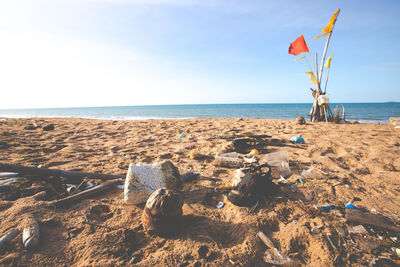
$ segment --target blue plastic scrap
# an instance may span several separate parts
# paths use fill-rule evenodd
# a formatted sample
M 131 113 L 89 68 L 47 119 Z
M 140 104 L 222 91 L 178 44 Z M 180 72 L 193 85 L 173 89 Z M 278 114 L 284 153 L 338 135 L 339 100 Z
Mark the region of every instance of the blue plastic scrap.
M 357 207 L 349 203 L 348 204 L 347 203 L 345 207 L 349 209 L 357 209 Z
M 182 132 L 179 136 L 179 138 L 182 138 L 184 136 L 184 132 L 182 130 Z
M 294 143 L 301 144 L 305 144 L 305 141 L 303 137 L 299 136 L 295 136 L 291 138 L 291 142 Z

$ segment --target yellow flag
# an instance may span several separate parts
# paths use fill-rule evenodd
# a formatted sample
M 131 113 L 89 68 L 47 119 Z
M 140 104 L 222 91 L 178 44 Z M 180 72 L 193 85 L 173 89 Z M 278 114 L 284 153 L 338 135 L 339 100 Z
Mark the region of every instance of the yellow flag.
M 305 58 L 305 56 L 300 57 L 293 60 L 295 61 Z
M 333 15 L 330 20 L 330 21 L 327 26 L 323 29 L 322 28 L 322 32 L 324 32 L 324 34 L 318 36 L 313 39 L 317 39 L 330 33 L 333 29 L 335 22 L 340 11 L 340 9 L 338 9 Z
M 318 84 L 318 83 L 313 73 L 314 72 L 304 72 L 309 75 L 311 80 L 312 84 Z
M 330 68 L 331 61 L 332 59 L 332 55 L 330 55 L 326 62 L 324 66 L 326 67 L 324 68 Z

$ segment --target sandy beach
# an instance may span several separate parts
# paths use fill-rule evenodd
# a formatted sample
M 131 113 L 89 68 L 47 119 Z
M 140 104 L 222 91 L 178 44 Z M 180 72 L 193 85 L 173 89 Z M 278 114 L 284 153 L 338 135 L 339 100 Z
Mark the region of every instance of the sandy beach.
M 264 232 L 279 250 L 303 266 L 361 265 L 379 257 L 389 257 L 392 247 L 399 247 L 399 237 L 383 229 L 365 226 L 367 233 L 340 236 L 340 228 L 346 232 L 355 225 L 346 221 L 344 203 L 351 201 L 358 209 L 388 216 L 395 222 L 400 222 L 400 157 L 400 130 L 390 125 L 360 124 L 307 123 L 300 125 L 291 120 L 265 119 L 198 119 L 117 121 L 82 119 L 41 118 L 37 119 L 10 119 L 0 122 L 0 163 L 56 169 L 126 175 L 130 163 L 155 163 L 168 159 L 178 168 L 181 174 L 192 171 L 204 177 L 219 178 L 219 182 L 199 178 L 184 184 L 184 226 L 180 234 L 167 238 L 149 236 L 140 224 L 143 205 L 127 205 L 122 201 L 116 206 L 124 191 L 116 187 L 66 208 L 55 208 L 50 202 L 58 197 L 54 194 L 41 199 L 34 195 L 40 192 L 47 180 L 32 181 L 28 179 L 23 186 L 31 188 L 33 183 L 38 183 L 37 189 L 11 195 L 1 191 L 0 214 L 0 237 L 15 228 L 21 231 L 8 246 L 0 251 L 0 265 L 56 266 L 268 266 L 263 259 L 266 247 L 257 236 L 258 231 Z M 291 175 L 285 179 L 291 185 L 284 187 L 280 196 L 269 198 L 252 212 L 249 208 L 234 206 L 227 198 L 227 192 L 214 189 L 229 184 L 236 169 L 214 166 L 213 159 L 217 154 L 233 151 L 231 142 L 235 137 L 270 135 L 263 139 L 265 145 L 256 157 L 262 162 L 265 153 L 288 150 Z M 39 222 L 41 231 L 40 246 L 35 251 L 26 251 L 21 242 L 23 223 L 26 216 L 34 216 Z M 312 168 L 318 170 L 319 175 L 298 179 L 303 171 Z M 323 213 L 313 206 L 335 205 L 340 208 Z M 291 144 L 291 137 L 302 135 L 306 144 Z M 189 158 L 192 149 L 206 156 L 199 160 Z M 279 175 L 273 168 L 273 182 L 278 183 Z M 44 131 L 42 126 L 54 124 L 54 130 Z M 91 223 L 107 227 L 84 224 L 86 214 Z M 206 256 L 198 252 L 202 246 L 207 248 Z M 40 126 L 35 129 L 26 129 L 34 122 Z M 225 202 L 224 208 L 215 208 L 219 201 Z M 100 184 L 101 180 L 93 180 L 93 184 Z

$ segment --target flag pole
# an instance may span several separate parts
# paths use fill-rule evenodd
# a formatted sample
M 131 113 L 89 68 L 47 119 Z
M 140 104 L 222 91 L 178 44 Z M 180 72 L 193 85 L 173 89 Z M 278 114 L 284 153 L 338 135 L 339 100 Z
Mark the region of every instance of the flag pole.
M 328 69 L 326 81 L 325 85 L 324 94 L 326 94 L 328 79 L 329 78 L 330 66 Z
M 315 62 L 316 74 L 316 78 L 317 76 L 318 77 L 318 69 L 317 57 L 317 53 L 315 53 Z M 320 80 L 319 82 L 318 78 L 317 79 L 317 84 L 318 92 L 318 96 L 322 93 L 320 85 Z
M 307 58 L 305 57 L 304 57 L 311 71 L 312 73 L 313 71 L 313 70 Z
M 340 9 L 337 15 L 334 23 L 333 24 L 332 29 L 329 34 L 326 42 L 324 52 L 321 61 L 319 76 L 317 77 L 319 82 L 321 82 L 322 77 L 323 67 L 327 51 L 331 36 L 335 25 L 340 12 Z

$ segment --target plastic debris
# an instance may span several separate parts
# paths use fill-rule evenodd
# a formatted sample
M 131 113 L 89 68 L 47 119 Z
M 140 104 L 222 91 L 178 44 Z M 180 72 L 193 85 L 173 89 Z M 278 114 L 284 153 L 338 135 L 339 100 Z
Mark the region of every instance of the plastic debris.
M 291 138 L 291 142 L 293 143 L 300 144 L 305 144 L 305 141 L 303 137 L 299 136 L 295 136 Z
M 11 240 L 17 236 L 18 232 L 18 230 L 14 230 L 16 229 L 12 230 L 0 238 L 0 249 L 3 249 Z
M 223 208 L 225 204 L 223 204 L 225 203 L 221 201 L 215 206 L 219 209 Z
M 323 173 L 319 170 L 314 168 L 312 168 L 302 171 L 301 176 L 304 178 L 322 178 L 324 177 Z
M 179 138 L 182 138 L 184 135 L 184 133 L 183 130 L 179 136 Z
M 74 185 L 66 185 L 68 186 L 66 190 L 67 190 L 68 193 L 72 193 L 76 191 L 75 190 L 78 188 Z
M 356 209 L 358 208 L 350 203 L 349 203 L 345 205 L 346 208 L 351 209 Z
M 115 186 L 115 187 L 119 189 L 124 189 L 125 186 L 120 184 Z
M 91 182 L 87 182 L 86 185 L 85 189 L 88 189 L 93 187 L 95 185 Z
M 215 157 L 214 164 L 214 165 L 219 166 L 231 168 L 237 168 L 242 166 L 244 162 L 242 158 L 239 158 L 237 153 L 235 152 L 231 152 L 233 153 L 226 153 Z
M 25 228 L 23 230 L 22 240 L 24 245 L 27 249 L 32 249 L 36 248 L 39 244 L 40 238 L 40 231 L 38 222 L 35 219 L 31 218 L 29 219 L 28 220 L 28 226 Z
M 265 162 L 270 166 L 277 167 L 278 172 L 281 176 L 286 177 L 290 176 L 291 172 L 290 168 L 289 167 L 289 158 L 288 151 L 278 151 L 280 152 L 275 152 L 266 154 L 264 158 Z
M 348 229 L 348 233 L 351 234 L 368 234 L 367 230 L 361 225 L 356 225 L 358 226 L 350 227 Z
M 398 256 L 396 257 L 400 257 L 400 248 L 392 248 L 392 251 Z
M 302 184 L 304 184 L 303 180 L 299 177 L 298 178 L 299 182 Z
M 251 164 L 251 163 L 255 163 L 259 160 L 257 158 L 253 156 L 252 158 L 247 158 L 245 157 L 243 158 L 245 162 Z

